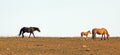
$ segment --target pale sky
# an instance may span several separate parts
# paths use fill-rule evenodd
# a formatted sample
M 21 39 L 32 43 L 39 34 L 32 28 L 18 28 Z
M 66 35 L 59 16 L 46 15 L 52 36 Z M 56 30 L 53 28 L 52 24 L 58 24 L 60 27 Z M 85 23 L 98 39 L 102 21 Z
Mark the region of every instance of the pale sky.
M 1 24 L 0 31 L 0 36 L 15 36 L 19 34 L 19 30 L 23 27 L 25 26 L 28 27 L 32 26 L 39 27 L 41 31 L 40 33 L 36 32 L 35 31 L 35 35 L 40 36 L 80 36 L 80 34 L 82 31 L 86 31 L 91 30 L 96 27 L 102 27 L 106 28 L 109 32 L 111 36 L 120 36 L 120 29 L 119 31 L 120 25 L 119 26 L 120 16 L 120 0 L 0 0 L 0 26 Z M 25 35 L 27 35 L 26 33 Z

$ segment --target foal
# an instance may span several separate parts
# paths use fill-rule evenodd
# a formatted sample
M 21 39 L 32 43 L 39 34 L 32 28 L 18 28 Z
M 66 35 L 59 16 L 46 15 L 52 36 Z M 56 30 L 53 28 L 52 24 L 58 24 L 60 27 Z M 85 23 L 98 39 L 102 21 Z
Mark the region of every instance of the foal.
M 90 30 L 86 32 L 81 32 L 81 36 L 83 39 L 83 36 L 86 36 L 86 40 L 88 38 L 88 34 L 91 34 Z

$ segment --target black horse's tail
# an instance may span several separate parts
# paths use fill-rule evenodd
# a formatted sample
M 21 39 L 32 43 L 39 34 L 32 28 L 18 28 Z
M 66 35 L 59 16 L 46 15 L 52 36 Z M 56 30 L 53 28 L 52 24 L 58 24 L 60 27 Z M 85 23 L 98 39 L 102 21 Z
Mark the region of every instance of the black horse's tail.
M 95 36 L 94 29 L 92 31 L 92 38 L 94 41 Z
M 19 34 L 19 36 L 22 34 L 23 28 L 21 28 Z

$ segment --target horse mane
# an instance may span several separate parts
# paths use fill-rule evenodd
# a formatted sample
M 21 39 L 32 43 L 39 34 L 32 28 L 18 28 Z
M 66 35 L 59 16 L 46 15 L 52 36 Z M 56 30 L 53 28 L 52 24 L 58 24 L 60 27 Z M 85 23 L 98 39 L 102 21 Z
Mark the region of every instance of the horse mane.
M 37 27 L 31 27 L 34 28 L 36 30 L 40 28 Z

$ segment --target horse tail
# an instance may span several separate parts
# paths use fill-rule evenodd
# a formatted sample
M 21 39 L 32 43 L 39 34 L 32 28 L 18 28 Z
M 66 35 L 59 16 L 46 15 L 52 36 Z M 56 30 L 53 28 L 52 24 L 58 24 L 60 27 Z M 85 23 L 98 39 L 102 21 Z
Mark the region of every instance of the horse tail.
M 21 28 L 19 34 L 19 36 L 22 34 L 23 28 Z
M 92 38 L 94 41 L 95 35 L 94 30 L 96 29 L 93 29 L 92 32 Z

